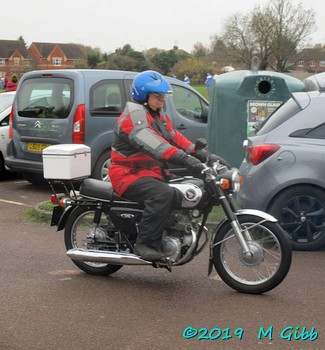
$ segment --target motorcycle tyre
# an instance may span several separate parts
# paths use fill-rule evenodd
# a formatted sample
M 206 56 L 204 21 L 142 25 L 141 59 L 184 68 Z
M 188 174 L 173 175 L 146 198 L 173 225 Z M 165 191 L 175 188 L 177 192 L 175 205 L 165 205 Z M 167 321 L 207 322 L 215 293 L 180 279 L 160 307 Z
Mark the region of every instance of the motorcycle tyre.
M 240 292 L 250 294 L 259 294 L 267 292 L 279 285 L 284 279 L 289 271 L 291 265 L 292 253 L 292 245 L 286 234 L 279 224 L 276 222 L 265 221 L 258 225 L 263 226 L 272 232 L 277 239 L 281 248 L 282 255 L 282 259 L 276 273 L 268 280 L 260 284 L 252 285 L 242 283 L 233 278 L 226 270 L 221 259 L 221 253 L 222 243 L 213 247 L 213 263 L 220 278 L 230 287 Z M 223 240 L 228 232 L 232 229 L 231 224 L 227 219 L 221 226 L 219 231 L 215 236 L 213 243 L 214 244 Z M 246 223 L 257 223 L 262 221 L 263 219 L 257 216 L 251 215 L 243 215 L 238 217 L 239 222 L 242 226 Z
M 123 265 L 118 265 L 106 264 L 103 266 L 98 267 L 92 266 L 87 263 L 82 261 L 78 261 L 71 259 L 74 264 L 80 269 L 88 274 L 99 276 L 106 276 L 111 274 L 121 269 Z M 78 207 L 73 210 L 67 221 L 65 228 L 64 235 L 65 245 L 67 250 L 75 248 L 72 242 L 72 230 L 75 223 L 81 215 L 85 213 L 85 212 L 89 212 L 94 211 L 88 207 L 82 206 L 83 207 Z

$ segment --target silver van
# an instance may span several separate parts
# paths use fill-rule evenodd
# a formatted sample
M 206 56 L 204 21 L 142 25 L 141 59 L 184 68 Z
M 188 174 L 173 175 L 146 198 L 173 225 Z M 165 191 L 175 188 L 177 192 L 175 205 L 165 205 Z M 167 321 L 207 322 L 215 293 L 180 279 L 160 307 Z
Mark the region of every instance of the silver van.
M 20 81 L 16 94 L 10 119 L 9 141 L 7 147 L 7 156 L 4 161 L 9 169 L 21 172 L 28 181 L 37 184 L 43 182 L 42 150 L 49 145 L 68 143 L 78 143 L 88 145 L 91 149 L 92 177 L 99 179 L 106 179 L 110 162 L 110 150 L 115 122 L 122 111 L 127 101 L 132 101 L 131 90 L 133 79 L 138 73 L 134 72 L 102 70 L 81 70 L 50 70 L 34 71 L 24 74 Z M 164 109 L 172 121 L 174 126 L 188 138 L 194 142 L 198 137 L 206 137 L 206 132 L 208 112 L 208 101 L 194 89 L 190 86 L 176 79 L 167 78 L 173 89 L 173 96 L 166 98 Z

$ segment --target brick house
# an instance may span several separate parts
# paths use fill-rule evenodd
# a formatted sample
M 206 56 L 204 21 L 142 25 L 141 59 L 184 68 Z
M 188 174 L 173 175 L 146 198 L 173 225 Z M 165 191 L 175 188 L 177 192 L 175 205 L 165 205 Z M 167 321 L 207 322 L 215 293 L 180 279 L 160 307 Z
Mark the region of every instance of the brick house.
M 40 70 L 43 69 L 62 69 L 75 68 L 78 66 L 85 66 L 87 59 L 87 55 L 80 45 L 76 44 L 49 43 L 33 42 L 28 49 L 33 56 L 36 62 L 36 68 Z
M 26 47 L 24 41 L 20 40 L 0 40 L 0 78 L 4 77 L 7 73 L 8 76 L 15 74 L 19 77 L 20 76 L 27 71 L 29 71 L 35 68 L 34 63 L 35 62 L 33 57 Z
M 325 70 L 325 47 L 323 46 L 319 47 L 311 48 L 304 49 L 296 55 L 295 60 L 295 70 L 305 71 L 313 73 L 317 73 L 324 72 Z

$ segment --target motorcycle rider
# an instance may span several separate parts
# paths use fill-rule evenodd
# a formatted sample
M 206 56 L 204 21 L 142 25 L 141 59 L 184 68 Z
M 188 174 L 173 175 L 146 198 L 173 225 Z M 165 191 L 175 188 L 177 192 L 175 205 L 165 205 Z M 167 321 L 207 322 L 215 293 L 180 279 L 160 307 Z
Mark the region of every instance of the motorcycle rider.
M 147 260 L 160 260 L 166 256 L 161 247 L 163 231 L 168 219 L 172 206 L 176 206 L 182 201 L 182 193 L 178 190 L 169 186 L 165 181 L 164 163 L 168 162 L 188 168 L 192 173 L 200 173 L 204 167 L 201 161 L 206 161 L 209 155 L 207 149 L 195 150 L 195 145 L 174 128 L 170 120 L 163 110 L 165 96 L 172 93 L 171 86 L 160 73 L 153 71 L 144 71 L 136 76 L 133 82 L 132 91 L 133 98 L 136 103 L 128 102 L 124 110 L 118 119 L 114 131 L 111 156 L 112 164 L 109 169 L 109 176 L 114 189 L 119 195 L 129 200 L 140 202 L 144 205 L 144 209 L 141 221 L 138 226 L 138 235 L 135 247 L 134 253 Z M 226 163 L 222 158 L 212 155 L 214 161 L 218 160 L 226 165 Z

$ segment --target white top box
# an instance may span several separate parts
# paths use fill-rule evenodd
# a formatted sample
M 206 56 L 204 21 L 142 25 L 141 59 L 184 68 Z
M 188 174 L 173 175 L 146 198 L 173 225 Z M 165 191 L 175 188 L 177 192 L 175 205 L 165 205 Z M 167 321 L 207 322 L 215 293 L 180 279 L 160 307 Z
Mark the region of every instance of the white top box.
M 91 173 L 91 148 L 83 144 L 60 144 L 47 147 L 43 151 L 43 164 L 44 178 L 49 179 L 57 179 L 68 180 L 88 177 Z
M 56 145 L 53 145 L 48 147 L 43 150 L 43 155 L 72 155 L 87 152 L 85 153 L 90 153 L 90 147 L 87 146 L 83 144 L 60 144 Z

